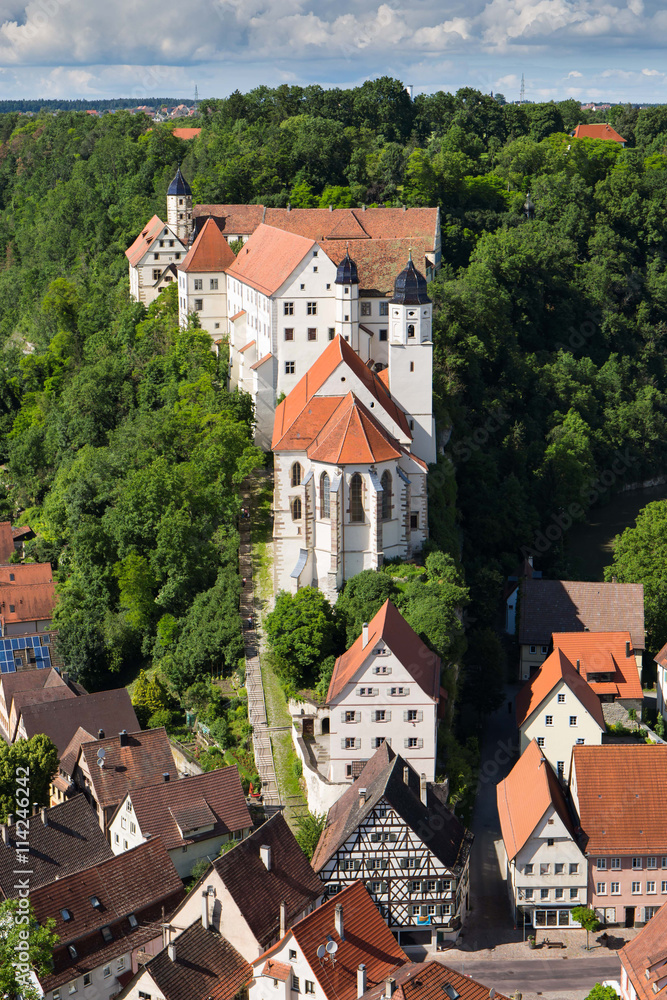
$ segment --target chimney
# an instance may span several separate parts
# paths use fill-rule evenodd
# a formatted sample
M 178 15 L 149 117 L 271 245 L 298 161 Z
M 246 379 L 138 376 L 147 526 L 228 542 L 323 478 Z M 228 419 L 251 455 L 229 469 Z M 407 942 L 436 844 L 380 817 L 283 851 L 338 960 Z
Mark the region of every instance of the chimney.
M 48 822 L 47 808 L 43 807 L 41 810 L 41 820 L 44 826 L 46 827 L 49 825 Z
M 333 210 L 333 206 L 331 203 L 328 207 L 330 212 L 334 211 Z
M 67 672 L 63 672 L 62 677 L 62 679 L 65 684 L 69 684 L 69 673 Z
M 271 847 L 267 845 L 261 845 L 260 848 L 260 858 L 267 870 L 267 871 L 271 871 Z
M 362 211 L 366 212 L 366 206 L 364 203 L 362 206 Z
M 581 673 L 580 672 L 580 661 L 578 658 L 576 661 L 576 666 L 577 672 Z
M 385 981 L 386 986 L 385 991 L 385 997 L 389 998 L 393 997 L 395 991 L 396 985 L 395 979 L 391 977 L 387 977 Z
M 420 776 L 420 797 L 422 804 L 427 805 L 427 783 L 426 774 L 422 773 Z
M 357 998 L 359 1000 L 366 991 L 366 967 L 363 963 L 358 966 L 357 973 Z
M 170 778 L 170 776 L 169 772 L 163 772 L 163 782 L 169 782 Z
M 291 210 L 291 205 L 289 202 L 286 207 L 286 209 L 289 213 Z
M 528 563 L 531 568 L 533 568 L 534 563 L 533 562 L 533 557 L 532 555 L 528 557 Z
M 403 769 L 403 780 L 406 785 L 409 784 L 409 768 L 410 767 L 406 766 Z
M 0 828 L 3 843 L 7 845 L 9 844 L 9 829 L 6 824 L 2 824 Z
M 287 905 L 285 901 L 281 901 L 280 906 L 280 938 L 284 937 L 286 933 L 287 927 Z
M 342 904 L 338 903 L 335 908 L 335 929 L 338 934 L 341 941 L 344 940 L 344 932 L 343 909 Z
M 366 802 L 367 796 L 367 789 L 365 788 L 360 788 L 359 791 L 359 795 L 360 805 L 362 805 Z
M 176 961 L 176 948 L 174 942 L 167 945 L 168 956 L 172 963 Z
M 97 740 L 101 740 L 105 738 L 105 734 L 104 730 L 100 728 L 99 730 L 98 728 Z
M 203 929 L 208 930 L 209 926 L 208 905 L 208 894 L 206 890 L 203 890 L 201 896 L 202 894 L 202 925 Z
M 35 802 L 33 802 L 32 807 L 32 816 L 36 816 L 40 810 L 40 808 L 39 803 Z
M 629 641 L 626 641 L 625 646 L 625 651 L 626 658 L 629 658 L 631 654 L 631 645 Z
M 15 818 L 14 814 L 8 814 L 7 817 L 7 826 L 9 827 L 13 826 L 15 822 Z
M 407 206 L 405 205 L 402 206 L 404 212 L 408 211 L 407 210 Z
M 369 639 L 368 628 L 368 623 L 364 622 L 362 628 L 362 648 L 365 648 L 368 643 Z
M 128 735 L 126 730 L 124 730 L 119 733 L 120 747 L 128 747 L 129 743 Z

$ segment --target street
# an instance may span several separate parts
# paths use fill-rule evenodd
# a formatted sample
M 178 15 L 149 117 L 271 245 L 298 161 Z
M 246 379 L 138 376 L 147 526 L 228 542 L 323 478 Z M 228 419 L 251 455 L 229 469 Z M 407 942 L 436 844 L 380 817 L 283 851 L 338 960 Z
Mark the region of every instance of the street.
M 526 994 L 550 994 L 563 1000 L 571 1000 L 573 994 L 584 995 L 598 982 L 620 979 L 620 962 L 616 954 L 582 959 L 553 958 L 548 960 L 540 958 L 515 960 L 505 959 L 480 961 L 458 952 L 451 951 L 441 960 L 455 970 L 470 976 L 487 986 L 508 995 L 516 991 L 522 992 L 526 1000 Z

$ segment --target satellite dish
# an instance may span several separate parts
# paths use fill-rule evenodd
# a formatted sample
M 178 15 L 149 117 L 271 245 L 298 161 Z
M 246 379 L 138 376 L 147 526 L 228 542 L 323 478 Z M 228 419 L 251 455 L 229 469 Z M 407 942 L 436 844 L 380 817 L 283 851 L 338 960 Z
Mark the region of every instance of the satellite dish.
M 333 955 L 337 952 L 338 948 L 338 944 L 334 941 L 328 941 L 326 945 L 326 951 L 329 955 Z
M 100 747 L 97 751 L 97 755 L 98 759 L 104 759 L 106 755 L 106 750 L 102 747 Z
M 326 951 L 326 949 L 324 945 L 320 945 L 317 950 L 317 955 L 318 959 L 322 959 L 325 955 Z

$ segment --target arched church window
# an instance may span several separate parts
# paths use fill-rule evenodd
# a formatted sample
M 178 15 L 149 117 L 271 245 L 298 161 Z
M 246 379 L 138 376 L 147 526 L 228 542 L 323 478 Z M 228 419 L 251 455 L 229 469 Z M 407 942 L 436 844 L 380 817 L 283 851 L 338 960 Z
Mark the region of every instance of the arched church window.
M 324 519 L 330 518 L 330 480 L 329 475 L 325 472 L 323 472 L 320 478 L 320 517 Z
M 302 506 L 301 499 L 297 497 L 292 502 L 292 520 L 297 521 L 301 520 L 302 514 Z
M 392 477 L 390 471 L 385 471 L 381 477 L 382 495 L 382 508 L 381 515 L 383 520 L 387 520 L 391 519 L 392 513 Z
M 415 328 L 414 324 L 408 324 L 407 329 L 407 334 L 408 338 L 414 338 L 415 336 Z
M 295 462 L 292 467 L 291 474 L 291 483 L 292 487 L 296 487 L 300 485 L 302 476 L 302 470 L 299 462 Z
M 354 473 L 350 481 L 350 520 L 353 522 L 364 522 L 363 494 L 363 485 L 360 473 Z

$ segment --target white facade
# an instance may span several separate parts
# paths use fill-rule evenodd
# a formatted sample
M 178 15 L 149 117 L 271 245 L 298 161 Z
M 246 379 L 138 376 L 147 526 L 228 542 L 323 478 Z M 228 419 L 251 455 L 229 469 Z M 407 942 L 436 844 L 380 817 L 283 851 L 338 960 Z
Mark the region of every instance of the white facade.
M 322 988 L 300 946 L 291 933 L 287 934 L 280 946 L 271 955 L 271 961 L 288 965 L 291 971 L 288 978 L 275 979 L 269 974 L 263 976 L 261 964 L 253 968 L 254 977 L 249 987 L 249 1000 L 299 1000 L 300 993 L 305 993 L 317 1000 L 328 1000 L 326 992 Z M 298 990 L 293 989 L 295 978 L 298 984 Z
M 75 976 L 61 987 L 44 993 L 44 1000 L 70 1000 L 71 996 L 82 995 L 88 1000 L 109 1000 L 119 992 L 121 988 L 117 976 L 132 970 L 132 952 L 128 951 L 102 964 L 84 975 Z
M 140 258 L 135 265 L 129 264 L 130 293 L 133 298 L 147 306 L 157 298 L 161 291 L 177 279 L 176 268 L 179 262 L 185 257 L 187 250 L 186 242 L 180 239 L 170 226 L 162 224 L 155 236 L 145 248 Z
M 178 178 L 183 179 L 179 169 L 177 176 L 170 186 L 169 191 L 180 187 L 184 189 L 174 194 L 167 193 L 167 218 L 168 224 L 182 242 L 187 245 L 192 232 L 192 197 L 188 187 L 178 184 Z
M 226 336 L 228 327 L 227 298 L 227 277 L 224 271 L 215 273 L 190 271 L 186 272 L 178 269 L 179 323 L 181 327 L 186 327 L 190 313 L 196 313 L 202 328 L 207 331 L 213 340 Z
M 656 685 L 657 699 L 657 710 L 667 722 L 667 667 L 658 663 L 657 668 L 657 681 Z
M 520 727 L 520 755 L 524 752 L 532 740 L 536 740 L 544 755 L 562 780 L 568 780 L 572 753 L 572 748 L 576 745 L 601 745 L 603 730 L 600 725 L 590 714 L 568 685 L 561 679 L 543 701 L 533 711 Z

